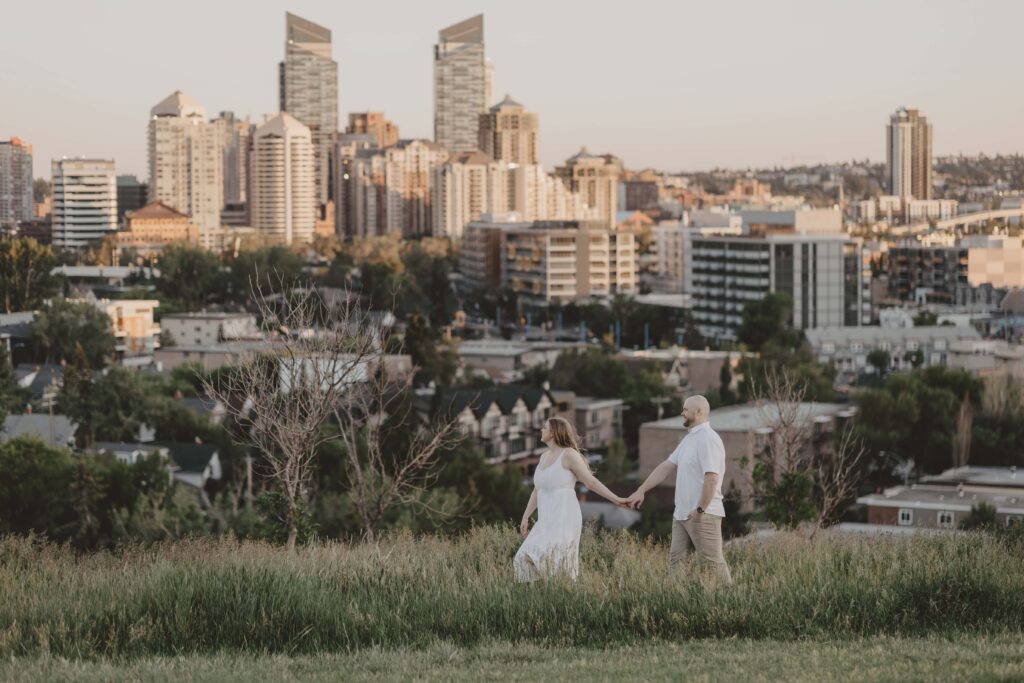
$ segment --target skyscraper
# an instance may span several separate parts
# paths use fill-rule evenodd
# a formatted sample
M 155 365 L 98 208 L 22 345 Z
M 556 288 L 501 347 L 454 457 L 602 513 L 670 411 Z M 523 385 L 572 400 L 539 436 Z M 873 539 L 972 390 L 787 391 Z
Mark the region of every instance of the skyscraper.
M 220 228 L 220 213 L 224 203 L 223 164 L 224 128 L 222 120 L 206 121 L 206 111 L 200 104 L 180 91 L 176 91 L 152 108 L 149 126 L 149 201 L 159 201 L 189 216 L 200 229 L 200 243 L 208 248 L 216 247 L 216 236 Z
M 286 43 L 285 60 L 279 64 L 279 93 L 280 111 L 288 113 L 310 129 L 315 152 L 316 203 L 327 204 L 331 191 L 331 159 L 338 128 L 338 65 L 331 57 L 331 32 L 326 28 L 290 13 L 286 13 Z
M 15 136 L 8 141 L 0 141 L 0 225 L 15 225 L 23 221 L 30 221 L 33 217 L 32 147 Z
M 615 227 L 618 197 L 618 180 L 621 163 L 611 155 L 599 156 L 591 154 L 583 147 L 580 152 L 566 160 L 565 165 L 556 168 L 555 173 L 572 192 L 579 194 L 586 205 L 598 212 L 600 219 L 606 222 L 609 227 Z
M 479 116 L 487 111 L 491 89 L 491 78 L 492 68 L 485 56 L 483 30 L 483 15 L 481 14 L 441 30 L 434 54 L 434 141 L 451 152 L 477 150 L 479 143 Z
M 507 94 L 503 101 L 493 106 L 479 117 L 479 148 L 497 161 L 505 161 L 511 164 L 539 164 L 538 137 L 538 118 L 536 114 L 528 111 Z
M 345 134 L 349 135 L 358 134 L 373 134 L 377 147 L 384 148 L 396 144 L 399 139 L 399 127 L 386 119 L 383 112 L 356 112 L 349 114 L 349 122 Z
M 235 118 L 233 112 L 225 111 L 220 113 L 219 118 L 222 123 L 224 135 L 223 167 L 224 201 L 225 205 L 245 203 L 247 198 L 247 182 L 249 143 L 253 125 L 247 120 L 243 121 Z
M 257 128 L 254 134 L 251 154 L 250 207 L 253 227 L 276 242 L 285 245 L 308 243 L 313 239 L 316 211 L 315 154 L 310 129 L 292 116 L 282 112 L 271 118 Z
M 52 160 L 52 183 L 53 201 L 52 224 L 53 242 L 57 247 L 77 248 L 86 246 L 91 241 L 100 239 L 117 230 L 117 193 L 114 160 L 75 158 Z
M 887 131 L 887 172 L 890 194 L 906 199 L 911 198 L 925 200 L 932 198 L 932 126 L 918 110 L 901 107 L 891 116 Z

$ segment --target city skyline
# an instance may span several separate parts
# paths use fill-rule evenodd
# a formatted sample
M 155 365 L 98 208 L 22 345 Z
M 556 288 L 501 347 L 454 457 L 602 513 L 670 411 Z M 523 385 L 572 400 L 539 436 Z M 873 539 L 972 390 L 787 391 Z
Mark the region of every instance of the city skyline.
M 161 31 L 143 30 L 154 21 L 141 6 L 64 7 L 57 22 L 42 8 L 20 4 L 9 11 L 11 24 L 25 27 L 0 43 L 0 58 L 22 68 L 6 70 L 1 78 L 6 98 L 0 138 L 19 137 L 34 148 L 34 177 L 47 177 L 51 158 L 81 156 L 115 158 L 117 173 L 146 177 L 145 112 L 169 92 L 180 89 L 205 104 L 209 113 L 226 110 L 258 122 L 277 109 L 276 67 L 280 59 L 282 17 L 287 10 L 331 29 L 340 82 L 338 111 L 343 121 L 353 111 L 382 111 L 409 138 L 433 138 L 432 51 L 439 30 L 483 11 L 487 27 L 487 55 L 495 64 L 493 100 L 508 93 L 541 118 L 541 162 L 549 171 L 584 146 L 596 153 L 614 153 L 631 168 L 654 167 L 668 171 L 781 166 L 860 159 L 885 162 L 884 128 L 891 112 L 901 105 L 921 109 L 935 126 L 934 154 L 1018 153 L 1024 96 L 999 65 L 1015 63 L 1015 28 L 1024 17 L 1024 7 L 1014 3 L 989 3 L 1000 19 L 958 3 L 866 3 L 853 13 L 802 1 L 771 8 L 750 3 L 739 8 L 668 8 L 648 3 L 631 4 L 630 15 L 591 17 L 578 2 L 552 8 L 532 1 L 509 8 L 454 1 L 439 7 L 412 6 L 400 14 L 366 6 L 344 10 L 324 2 L 275 4 L 248 15 L 243 33 L 229 7 L 202 5 L 204 22 L 191 21 L 188 0 L 160 20 Z M 189 51 L 177 50 L 186 35 Z

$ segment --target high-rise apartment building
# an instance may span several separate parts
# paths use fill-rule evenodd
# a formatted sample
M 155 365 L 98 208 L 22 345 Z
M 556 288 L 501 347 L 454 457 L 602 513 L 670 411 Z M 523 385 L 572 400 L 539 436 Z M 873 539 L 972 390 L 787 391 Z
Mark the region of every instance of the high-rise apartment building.
M 539 126 L 537 114 L 527 111 L 523 106 L 507 95 L 501 102 L 491 107 L 489 111 L 480 115 L 479 126 L 479 149 L 498 161 L 504 161 L 510 164 L 539 164 L 538 135 Z
M 360 234 L 356 227 L 356 219 L 354 203 L 355 174 L 353 166 L 360 154 L 366 155 L 380 151 L 375 135 L 371 133 L 341 133 L 338 137 L 335 147 L 334 191 L 335 213 L 335 233 L 340 236 L 352 236 Z
M 384 148 L 396 144 L 399 139 L 399 127 L 386 119 L 383 112 L 356 112 L 349 114 L 349 121 L 345 134 L 349 135 L 356 134 L 370 134 L 374 136 L 377 147 Z
M 52 226 L 53 242 L 55 246 L 69 248 L 85 247 L 92 241 L 101 239 L 117 230 L 117 193 L 114 160 L 74 158 L 52 161 Z
M 147 204 L 148 198 L 148 185 L 139 181 L 135 175 L 117 175 L 118 225 L 123 224 L 127 212 L 138 210 Z
M 600 221 L 537 221 L 532 223 L 472 222 L 465 226 L 461 264 L 467 287 L 491 287 L 496 280 L 513 290 L 524 300 L 537 303 L 565 302 L 597 296 L 606 297 L 621 293 L 636 293 L 638 285 L 637 244 L 633 232 L 609 229 Z M 500 275 L 494 272 L 495 267 L 500 268 Z
M 177 90 L 151 109 L 148 132 L 149 180 L 149 200 L 161 202 L 189 216 L 200 229 L 201 243 L 204 247 L 212 248 L 220 227 L 220 212 L 224 205 L 223 166 L 224 127 L 222 120 L 207 121 L 205 110 L 197 101 Z
M 282 112 L 271 118 L 257 128 L 254 134 L 251 155 L 250 202 L 252 226 L 275 243 L 288 245 L 308 243 L 313 239 L 316 213 L 315 153 L 310 129 L 292 116 Z
M 6 141 L 0 141 L 0 226 L 13 225 L 33 219 L 33 206 L 32 147 L 15 136 Z
M 683 253 L 684 292 L 692 297 L 694 322 L 704 336 L 724 340 L 735 340 L 746 304 L 763 299 L 769 292 L 784 293 L 792 300 L 792 326 L 798 329 L 843 326 L 856 326 L 870 322 L 870 297 L 866 290 L 870 281 L 870 271 L 865 271 L 860 241 L 841 234 L 771 234 L 761 237 L 705 235 L 693 230 L 685 238 Z
M 477 150 L 479 143 L 479 116 L 486 112 L 490 102 L 492 69 L 485 55 L 483 18 L 482 14 L 440 30 L 434 56 L 434 141 L 451 152 Z
M 372 148 L 361 150 L 349 167 L 351 195 L 348 200 L 353 215 L 351 233 L 357 235 L 376 235 L 396 231 L 407 237 L 434 234 L 432 203 L 436 167 L 446 162 L 450 156 L 446 149 L 427 140 L 403 140 L 383 150 Z
M 434 193 L 431 207 L 434 212 L 433 227 L 435 235 L 460 239 L 466 223 L 480 220 L 484 214 L 505 213 L 509 211 L 508 194 L 510 170 L 507 163 L 497 161 L 480 151 L 455 153 L 449 161 L 435 168 Z
M 223 163 L 223 194 L 224 204 L 242 204 L 247 201 L 248 165 L 249 146 L 253 125 L 247 120 L 243 121 L 236 118 L 233 112 L 225 111 L 219 113 L 218 121 L 221 121 L 224 134 Z
M 285 60 L 279 64 L 279 92 L 280 110 L 290 114 L 310 129 L 315 150 L 316 201 L 324 206 L 330 197 L 331 187 L 331 158 L 338 129 L 338 67 L 331 54 L 331 30 L 286 12 L 286 43 Z
M 887 131 L 887 176 L 889 184 L 890 194 L 906 199 L 928 200 L 932 198 L 932 126 L 918 110 L 901 107 L 891 116 Z
M 586 205 L 597 211 L 600 218 L 610 227 L 615 227 L 618 199 L 618 182 L 621 169 L 621 161 L 610 155 L 598 156 L 590 153 L 583 147 L 580 152 L 566 160 L 565 165 L 556 168 L 555 173 L 572 192 L 579 194 Z

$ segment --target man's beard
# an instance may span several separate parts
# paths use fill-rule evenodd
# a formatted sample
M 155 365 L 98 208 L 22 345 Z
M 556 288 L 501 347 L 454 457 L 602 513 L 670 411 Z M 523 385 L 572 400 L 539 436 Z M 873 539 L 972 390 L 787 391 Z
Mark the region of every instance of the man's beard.
M 683 416 L 683 426 L 688 429 L 692 426 L 692 420 Z

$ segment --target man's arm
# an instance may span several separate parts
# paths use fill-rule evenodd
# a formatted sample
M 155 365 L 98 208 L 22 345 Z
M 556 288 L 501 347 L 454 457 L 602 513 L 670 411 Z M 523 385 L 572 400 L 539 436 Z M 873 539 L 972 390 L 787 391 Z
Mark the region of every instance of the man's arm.
M 706 472 L 703 479 L 702 490 L 698 506 L 705 511 L 712 501 L 717 487 L 718 479 L 718 474 L 714 472 Z M 700 514 L 695 511 L 694 514 Z
M 636 509 L 643 503 L 646 492 L 658 485 L 670 474 L 675 471 L 676 465 L 670 461 L 666 460 L 658 465 L 638 489 L 630 497 L 626 499 L 627 504 Z

